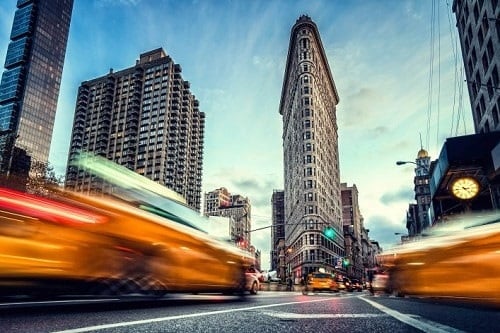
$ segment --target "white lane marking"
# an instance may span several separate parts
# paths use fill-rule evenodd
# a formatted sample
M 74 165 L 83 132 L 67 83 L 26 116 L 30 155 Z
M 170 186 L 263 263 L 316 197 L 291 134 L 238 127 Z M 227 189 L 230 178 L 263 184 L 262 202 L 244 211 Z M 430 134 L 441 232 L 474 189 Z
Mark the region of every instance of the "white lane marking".
M 26 301 L 16 302 L 4 303 L 0 303 L 0 307 L 6 307 L 20 305 L 50 305 L 67 304 L 78 303 L 76 304 L 85 303 L 94 303 L 114 301 L 118 301 L 121 299 L 115 298 L 117 299 L 111 298 L 112 299 L 107 298 L 109 299 L 79 299 L 69 300 L 47 301 Z
M 269 316 L 284 319 L 319 319 L 342 318 L 368 318 L 383 317 L 387 317 L 387 314 L 356 313 L 348 314 L 350 313 L 342 314 L 327 314 L 329 313 L 324 314 L 312 313 L 308 314 L 296 313 L 281 312 L 275 311 L 262 311 L 261 313 Z
M 414 327 L 422 331 L 429 333 L 466 333 L 452 327 L 451 327 L 428 320 L 422 320 L 422 318 L 415 319 L 415 318 L 409 315 L 403 314 L 397 311 L 384 306 L 378 303 L 368 299 L 364 297 L 358 297 L 362 300 L 368 303 L 379 310 L 404 323 Z
M 52 332 L 55 333 L 76 333 L 87 332 L 111 328 L 121 327 L 145 324 L 181 319 L 220 314 L 235 312 L 247 311 L 251 310 L 275 307 L 286 305 L 320 302 L 327 302 L 333 300 L 330 298 L 326 299 L 317 299 L 305 301 L 290 302 L 257 306 L 233 309 L 213 311 L 189 314 L 180 315 L 176 316 L 164 317 L 141 320 L 108 324 L 98 325 L 66 330 Z

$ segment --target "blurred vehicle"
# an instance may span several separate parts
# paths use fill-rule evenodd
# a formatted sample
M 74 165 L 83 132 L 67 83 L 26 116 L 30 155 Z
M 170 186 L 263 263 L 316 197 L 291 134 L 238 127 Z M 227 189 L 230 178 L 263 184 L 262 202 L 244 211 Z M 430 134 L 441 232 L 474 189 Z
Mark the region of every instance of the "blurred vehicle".
M 361 291 L 363 290 L 363 286 L 361 282 L 360 281 L 356 279 L 352 279 L 351 282 L 351 287 L 352 291 L 356 290 L 357 291 Z
M 388 289 L 398 295 L 414 294 L 418 295 L 471 298 L 500 304 L 500 217 L 499 210 L 472 215 L 468 214 L 458 216 L 452 221 L 445 222 L 432 228 L 418 240 L 404 244 L 380 255 L 379 260 L 389 273 Z
M 346 291 L 347 289 L 346 283 L 345 282 L 345 278 L 341 276 L 336 276 L 335 279 L 336 282 L 338 287 L 339 291 Z
M 327 292 L 338 292 L 339 290 L 338 285 L 333 274 L 329 273 L 318 272 L 314 272 L 309 274 L 307 278 L 307 282 L 305 287 L 303 290 L 303 294 L 307 294 L 309 291 L 316 292 L 326 291 Z
M 97 295 L 120 295 L 134 293 L 153 295 L 161 295 L 167 292 L 197 292 L 243 293 L 246 289 L 246 277 L 245 270 L 253 260 L 249 252 L 240 249 L 226 241 L 213 236 L 207 230 L 208 220 L 189 208 L 176 196 L 163 187 L 126 169 L 101 158 L 83 158 L 79 166 L 86 171 L 98 175 L 116 187 L 117 197 L 104 196 L 92 197 L 63 190 L 51 200 L 5 190 L 0 194 L 0 287 L 11 287 L 18 292 L 23 292 L 35 285 L 43 289 L 53 291 L 53 286 L 80 284 L 86 287 L 79 289 Z M 45 288 L 50 279 L 51 288 Z
M 129 252 L 113 238 L 98 233 L 99 229 L 111 222 L 108 216 L 99 212 L 85 210 L 56 201 L 5 188 L 0 188 L 0 295 L 22 294 L 39 295 L 50 293 L 84 289 L 88 287 L 84 282 L 104 276 L 118 274 L 122 265 L 127 265 Z
M 265 281 L 270 282 L 281 282 L 281 280 L 277 275 L 277 271 L 268 271 L 266 275 L 265 273 Z
M 388 279 L 389 281 L 389 276 L 386 272 L 382 271 L 378 271 L 374 273 L 372 282 L 371 283 L 370 290 L 373 292 L 385 292 L 390 293 L 389 284 Z
M 343 280 L 345 286 L 346 291 L 352 292 L 353 291 L 353 287 L 352 283 L 350 279 L 346 277 L 344 277 Z
M 246 269 L 245 273 L 246 281 L 246 285 L 245 289 L 250 292 L 250 294 L 254 295 L 257 294 L 260 289 L 261 279 L 263 279 L 262 275 L 255 267 L 251 266 Z

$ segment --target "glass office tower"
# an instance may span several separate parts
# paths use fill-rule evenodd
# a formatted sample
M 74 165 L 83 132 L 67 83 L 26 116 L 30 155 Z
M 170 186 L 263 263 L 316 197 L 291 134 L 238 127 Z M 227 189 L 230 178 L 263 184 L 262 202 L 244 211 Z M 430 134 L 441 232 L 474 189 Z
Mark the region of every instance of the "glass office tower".
M 66 48 L 73 5 L 73 0 L 18 0 L 14 18 L 3 72 L 0 84 L 0 176 L 16 174 L 26 176 L 38 162 L 47 165 L 49 153 Z

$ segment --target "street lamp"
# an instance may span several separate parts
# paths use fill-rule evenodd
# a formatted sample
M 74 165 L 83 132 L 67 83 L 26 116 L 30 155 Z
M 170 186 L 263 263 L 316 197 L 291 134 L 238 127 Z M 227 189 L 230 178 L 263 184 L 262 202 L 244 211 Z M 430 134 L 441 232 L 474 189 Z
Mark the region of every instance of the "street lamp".
M 402 244 L 410 240 L 410 236 L 409 235 L 405 233 L 395 232 L 394 235 L 401 235 L 400 239 L 401 243 Z
M 430 167 L 426 165 L 422 164 L 419 164 L 415 162 L 411 161 L 396 161 L 396 165 L 413 164 L 417 166 L 417 170 L 420 169 L 424 169 L 428 174 L 430 171 Z
M 396 165 L 403 165 L 409 163 L 414 164 L 418 166 L 419 165 L 415 162 L 411 161 L 398 161 L 397 160 Z

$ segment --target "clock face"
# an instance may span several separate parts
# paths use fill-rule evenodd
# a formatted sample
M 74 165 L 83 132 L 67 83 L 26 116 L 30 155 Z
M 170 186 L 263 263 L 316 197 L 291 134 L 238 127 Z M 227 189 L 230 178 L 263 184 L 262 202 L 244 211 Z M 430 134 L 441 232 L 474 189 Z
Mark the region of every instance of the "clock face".
M 479 190 L 479 184 L 474 178 L 470 177 L 462 177 L 453 181 L 451 188 L 452 194 L 456 197 L 460 199 L 470 199 L 474 197 L 478 194 Z

